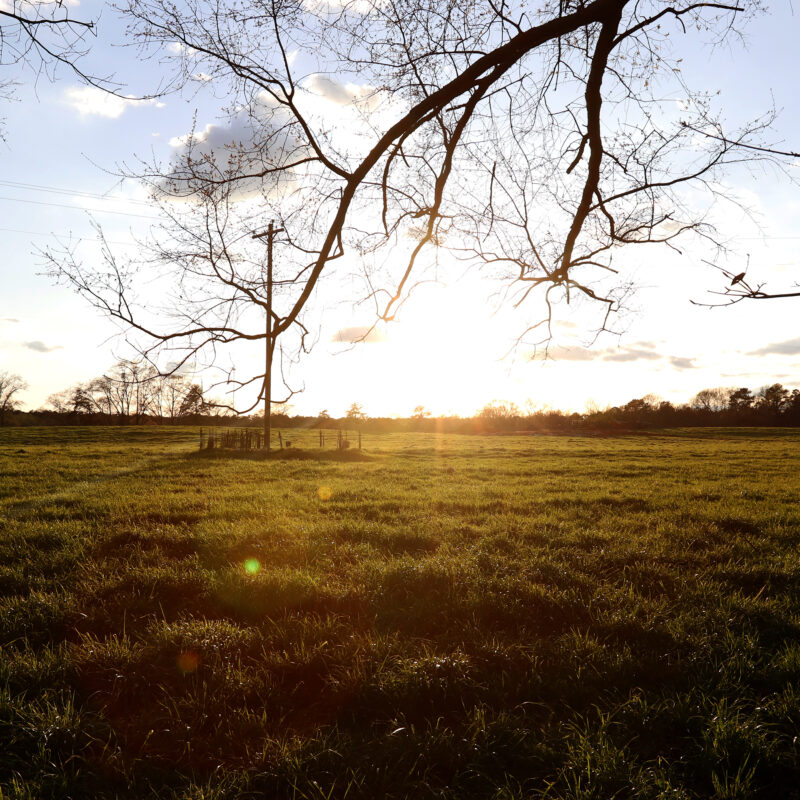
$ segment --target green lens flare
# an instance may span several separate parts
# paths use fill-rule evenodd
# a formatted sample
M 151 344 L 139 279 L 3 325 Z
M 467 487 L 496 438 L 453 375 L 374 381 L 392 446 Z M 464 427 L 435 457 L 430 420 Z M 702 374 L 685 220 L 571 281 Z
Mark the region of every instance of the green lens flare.
M 261 567 L 260 563 L 257 559 L 253 558 L 248 558 L 244 563 L 244 568 L 247 573 L 251 575 L 254 575 L 258 573 Z

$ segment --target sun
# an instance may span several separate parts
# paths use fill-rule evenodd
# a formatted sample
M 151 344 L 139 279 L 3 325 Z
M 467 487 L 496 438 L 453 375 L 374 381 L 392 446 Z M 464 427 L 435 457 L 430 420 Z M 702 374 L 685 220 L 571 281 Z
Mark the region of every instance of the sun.
M 419 288 L 408 300 L 389 329 L 386 354 L 396 372 L 405 378 L 391 389 L 392 401 L 395 406 L 409 409 L 421 404 L 435 414 L 455 413 L 464 415 L 473 413 L 493 397 L 492 387 L 497 386 L 506 367 L 502 361 L 503 338 L 499 333 L 498 319 L 492 315 L 483 297 L 472 287 L 455 285 L 450 286 L 434 285 Z

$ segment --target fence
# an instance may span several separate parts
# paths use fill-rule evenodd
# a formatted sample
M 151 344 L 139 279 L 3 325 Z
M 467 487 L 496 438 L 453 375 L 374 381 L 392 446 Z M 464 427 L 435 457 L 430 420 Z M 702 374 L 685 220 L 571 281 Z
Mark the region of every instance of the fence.
M 361 431 L 310 429 L 273 430 L 271 444 L 274 449 L 306 449 L 319 448 L 337 449 L 362 448 L 362 436 Z M 200 428 L 200 450 L 210 450 L 221 449 L 247 451 L 263 450 L 265 441 L 263 429 L 236 427 L 227 428 Z

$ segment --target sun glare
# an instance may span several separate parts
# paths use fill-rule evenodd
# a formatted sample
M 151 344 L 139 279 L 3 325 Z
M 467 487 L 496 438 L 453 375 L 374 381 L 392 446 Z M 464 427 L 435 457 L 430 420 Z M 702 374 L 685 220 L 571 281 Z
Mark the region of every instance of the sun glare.
M 499 327 L 497 319 L 491 317 L 490 310 L 477 292 L 456 286 L 448 287 L 423 288 L 410 298 L 391 327 L 386 345 L 386 359 L 395 374 L 403 377 L 388 388 L 383 402 L 397 413 L 409 413 L 416 405 L 423 405 L 435 414 L 471 414 L 491 398 L 490 383 L 497 379 L 503 371 L 495 329 Z

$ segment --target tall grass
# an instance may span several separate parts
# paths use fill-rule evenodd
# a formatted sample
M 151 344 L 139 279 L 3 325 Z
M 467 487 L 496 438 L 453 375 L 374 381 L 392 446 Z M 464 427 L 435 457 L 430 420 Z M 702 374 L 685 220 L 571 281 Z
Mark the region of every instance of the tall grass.
M 784 431 L 680 431 L 637 437 L 601 438 L 374 435 L 360 459 L 305 454 L 267 459 L 197 452 L 197 430 L 73 429 L 0 430 L 0 785 L 3 797 L 192 798 L 691 798 L 800 797 L 800 630 L 800 434 Z

